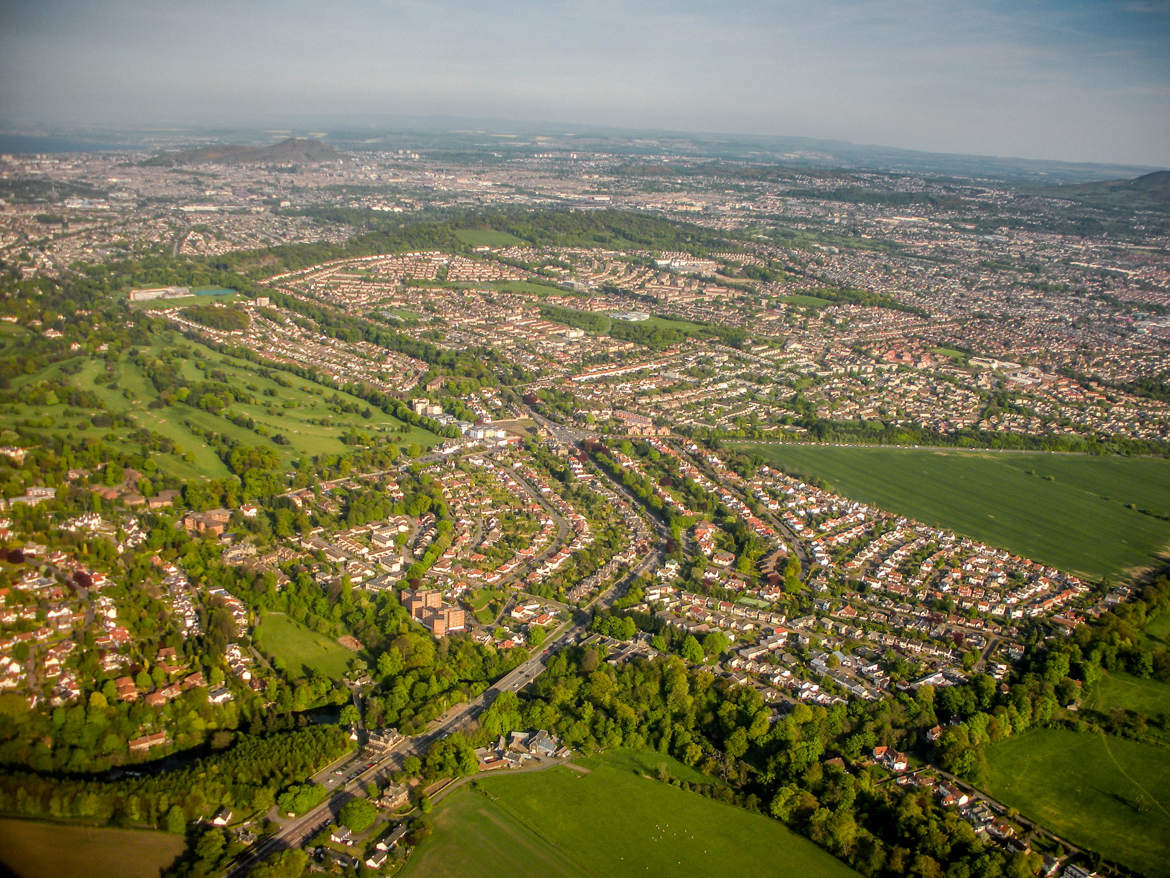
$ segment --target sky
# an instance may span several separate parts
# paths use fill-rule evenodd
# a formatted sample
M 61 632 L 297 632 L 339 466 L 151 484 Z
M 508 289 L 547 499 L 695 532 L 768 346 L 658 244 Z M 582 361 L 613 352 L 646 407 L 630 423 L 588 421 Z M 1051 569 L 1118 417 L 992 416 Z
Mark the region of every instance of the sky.
M 301 120 L 342 126 L 351 118 L 437 115 L 679 131 L 786 135 L 947 152 L 1170 167 L 1170 0 L 1056 2 L 1052 0 L 885 0 L 879 3 L 832 0 L 507 0 L 197 0 L 0 0 L 0 121 L 64 126 L 265 125 Z

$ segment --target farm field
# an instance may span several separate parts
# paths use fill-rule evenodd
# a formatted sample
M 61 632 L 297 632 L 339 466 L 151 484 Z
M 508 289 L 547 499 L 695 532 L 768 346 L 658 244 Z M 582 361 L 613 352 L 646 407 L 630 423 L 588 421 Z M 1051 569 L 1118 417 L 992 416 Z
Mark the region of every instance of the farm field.
M 419 846 L 402 874 L 411 878 L 495 874 L 526 878 L 556 878 L 560 876 L 728 876 L 759 875 L 834 878 L 857 874 L 810 842 L 775 821 L 635 774 L 645 756 L 626 754 L 616 759 L 602 757 L 581 761 L 585 774 L 563 766 L 540 772 L 485 777 L 453 794 L 436 808 L 434 834 Z
M 155 831 L 102 828 L 24 820 L 0 819 L 0 863 L 19 878 L 40 878 L 47 875 L 61 876 L 84 875 L 90 878 L 156 878 L 163 867 L 169 866 L 185 846 L 184 836 Z
M 1153 878 L 1170 877 L 1170 749 L 1091 732 L 1047 729 L 1034 731 L 988 746 L 988 794 L 1074 843 L 1085 845 L 1109 858 Z
M 173 453 L 154 455 L 160 468 L 180 478 L 227 476 L 227 468 L 201 434 L 216 433 L 243 444 L 271 446 L 286 466 L 301 456 L 341 454 L 352 448 L 341 440 L 349 432 L 365 433 L 375 440 L 424 449 L 440 441 L 437 435 L 408 425 L 353 396 L 273 368 L 265 368 L 166 332 L 155 335 L 152 345 L 138 349 L 149 357 L 177 347 L 185 352 L 176 371 L 189 382 L 218 381 L 243 391 L 249 398 L 218 413 L 185 403 L 159 404 L 159 394 L 144 370 L 128 355 L 67 360 L 12 382 L 14 388 L 35 387 L 40 381 L 60 381 L 75 389 L 95 394 L 105 414 L 127 416 L 135 426 L 157 433 L 174 443 Z M 46 435 L 67 433 L 76 437 L 106 437 L 115 444 L 141 447 L 127 438 L 125 429 L 109 430 L 93 424 L 93 408 L 69 405 L 64 399 L 45 405 L 0 404 L 0 415 L 8 423 L 21 423 Z M 228 416 L 253 420 L 250 428 L 230 420 Z M 284 436 L 288 444 L 273 443 L 275 436 Z M 368 408 L 373 414 L 367 419 L 360 414 Z
M 1170 460 L 1062 454 L 999 452 L 878 447 L 743 443 L 743 448 L 760 453 L 768 462 L 802 478 L 817 479 L 832 491 L 929 524 L 951 530 L 1071 572 L 1095 578 L 1153 564 L 1170 542 L 1170 522 L 1153 516 L 1170 514 Z
M 254 629 L 254 639 L 259 650 L 271 658 L 281 660 L 294 676 L 300 668 L 309 668 L 336 680 L 344 676 L 350 660 L 355 654 L 327 636 L 317 633 L 282 613 L 266 612 Z

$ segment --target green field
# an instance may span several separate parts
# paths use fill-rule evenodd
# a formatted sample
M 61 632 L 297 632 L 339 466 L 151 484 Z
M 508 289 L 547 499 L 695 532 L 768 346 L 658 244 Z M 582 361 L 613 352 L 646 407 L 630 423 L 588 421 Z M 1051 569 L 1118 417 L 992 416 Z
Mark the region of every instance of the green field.
M 369 434 L 374 441 L 426 448 L 440 441 L 437 435 L 408 425 L 353 396 L 285 372 L 273 371 L 274 379 L 262 376 L 257 365 L 164 332 L 144 352 L 157 355 L 174 345 L 183 345 L 190 353 L 180 361 L 180 372 L 185 381 L 207 381 L 211 372 L 219 380 L 250 395 L 251 401 L 233 404 L 220 415 L 183 403 L 156 407 L 159 395 L 144 370 L 130 356 L 82 357 L 52 365 L 38 373 L 13 380 L 14 389 L 35 385 L 41 380 L 62 380 L 77 389 L 96 393 L 105 412 L 129 416 L 134 424 L 165 436 L 177 445 L 175 453 L 155 455 L 158 466 L 180 478 L 227 476 L 227 468 L 198 431 L 214 432 L 247 445 L 270 445 L 286 465 L 303 456 L 342 454 L 353 449 L 341 440 L 349 430 Z M 71 407 L 63 401 L 52 405 L 0 404 L 0 418 L 7 423 L 22 423 L 46 434 L 64 434 L 76 439 L 108 437 L 110 442 L 134 446 L 124 438 L 125 430 L 94 427 L 90 420 L 93 410 Z M 228 419 L 228 415 L 251 417 L 256 427 L 241 426 Z M 279 434 L 290 440 L 286 446 L 271 442 Z M 208 374 L 196 369 L 195 362 L 207 364 Z M 361 418 L 360 411 L 370 408 L 371 418 Z M 342 412 L 342 406 L 356 406 L 358 411 Z M 112 386 L 103 381 L 108 374 L 113 379 Z
M 1145 628 L 1144 635 L 1154 645 L 1159 645 L 1170 646 L 1170 613 L 1164 613 L 1164 614 L 1150 621 Z
M 1170 459 L 1106 457 L 1068 454 L 996 452 L 876 447 L 851 447 L 746 443 L 745 448 L 759 453 L 773 464 L 801 477 L 820 479 L 830 490 L 930 524 L 946 528 L 1071 572 L 1097 577 L 1155 564 L 1157 554 L 1170 544 L 1170 523 L 1153 516 L 1170 514 Z
M 456 229 L 455 236 L 460 240 L 471 247 L 505 247 L 513 245 L 523 244 L 524 242 L 508 233 L 491 229 Z
M 1117 708 L 1133 711 L 1147 716 L 1170 715 L 1170 684 L 1154 679 L 1144 679 L 1120 671 L 1105 673 L 1095 689 L 1085 701 L 1085 706 L 1103 713 L 1108 713 Z
M 160 832 L 104 828 L 20 820 L 0 819 L 0 863 L 20 878 L 41 878 L 45 876 L 73 876 L 84 875 L 88 878 L 157 878 L 160 869 L 171 864 L 186 845 L 183 836 Z
M 989 774 L 987 793 L 1072 842 L 1096 850 L 1104 856 L 1154 878 L 1170 875 L 1170 750 L 1097 733 L 1047 729 L 1033 731 L 988 747 Z
M 494 281 L 487 285 L 501 291 L 541 296 L 556 295 L 563 295 L 565 291 L 556 286 L 528 281 Z
M 435 833 L 418 847 L 402 874 L 409 876 L 452 876 L 507 875 L 513 878 L 555 878 L 559 876 L 727 876 L 733 878 L 756 875 L 832 878 L 857 875 L 848 867 L 776 821 L 635 774 L 643 756 L 585 759 L 586 775 L 563 766 L 540 772 L 488 776 L 454 793 L 435 810 Z
M 701 324 L 674 318 L 668 318 L 655 315 L 651 315 L 647 320 L 637 322 L 633 325 L 666 329 L 675 329 L 687 333 L 703 333 L 706 328 Z M 618 323 L 627 321 L 614 321 Z
M 279 659 L 284 663 L 291 675 L 295 676 L 303 669 L 312 669 L 332 679 L 339 679 L 345 675 L 349 661 L 356 655 L 335 640 L 311 630 L 282 613 L 266 612 L 256 626 L 254 632 L 254 640 L 261 652 L 273 659 Z
M 803 306 L 814 308 L 821 308 L 831 304 L 831 301 L 818 297 L 800 294 L 794 294 L 781 297 L 781 301 L 791 305 Z
M 246 297 L 234 291 L 194 291 L 192 295 L 174 298 L 129 302 L 131 310 L 159 309 L 166 309 L 207 304 L 212 301 L 224 304 L 248 300 Z

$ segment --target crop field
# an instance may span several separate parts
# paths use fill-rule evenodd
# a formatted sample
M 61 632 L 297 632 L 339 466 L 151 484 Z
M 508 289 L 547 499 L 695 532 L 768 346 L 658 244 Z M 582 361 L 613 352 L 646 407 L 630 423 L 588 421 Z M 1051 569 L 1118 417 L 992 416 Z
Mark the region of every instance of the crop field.
M 160 832 L 105 828 L 22 820 L 0 819 L 0 863 L 19 878 L 40 878 L 44 876 L 69 876 L 84 875 L 88 878 L 157 878 L 160 870 L 172 863 L 185 846 L 184 836 Z
M 1076 844 L 1087 846 L 1108 858 L 1153 878 L 1170 877 L 1170 753 L 1170 749 L 1091 732 L 1043 729 L 994 744 L 986 750 L 989 765 L 987 793 Z
M 486 776 L 454 793 L 436 808 L 434 834 L 419 846 L 402 874 L 409 876 L 461 876 L 486 873 L 524 878 L 555 878 L 559 876 L 729 876 L 757 875 L 832 878 L 857 875 L 850 868 L 776 821 L 637 775 L 643 756 L 627 754 L 615 760 L 604 757 L 581 761 L 586 773 L 563 766 L 540 772 Z
M 146 373 L 129 355 L 68 360 L 13 381 L 13 388 L 31 387 L 44 380 L 59 380 L 74 388 L 95 393 L 106 413 L 128 416 L 134 424 L 169 438 L 177 446 L 174 453 L 155 455 L 159 467 L 181 478 L 226 476 L 228 470 L 200 433 L 216 433 L 246 445 L 270 445 L 287 465 L 303 456 L 341 454 L 350 449 L 341 439 L 349 431 L 368 434 L 372 440 L 425 449 L 439 441 L 439 436 L 406 424 L 359 399 L 286 372 L 262 367 L 164 332 L 143 352 L 156 355 L 176 345 L 187 352 L 177 371 L 187 381 L 219 380 L 246 393 L 250 398 L 217 413 L 184 403 L 160 404 L 159 395 Z M 65 433 L 78 438 L 106 436 L 115 444 L 126 443 L 125 430 L 96 427 L 92 421 L 93 409 L 68 405 L 66 399 L 47 405 L 0 404 L 0 416 L 6 423 L 21 423 L 46 435 Z M 241 426 L 228 418 L 233 415 L 252 419 L 254 427 Z M 275 436 L 284 436 L 288 444 L 273 443 Z M 206 365 L 207 372 L 198 370 L 196 362 Z M 360 415 L 365 409 L 372 411 L 368 419 Z
M 282 661 L 292 675 L 296 676 L 302 668 L 312 669 L 332 679 L 339 679 L 345 675 L 349 661 L 356 655 L 333 639 L 312 630 L 281 613 L 269 612 L 264 614 L 254 631 L 254 637 L 257 647 L 268 657 Z
M 817 479 L 832 491 L 935 526 L 946 528 L 1070 572 L 1096 578 L 1154 564 L 1170 542 L 1170 522 L 1157 516 L 1170 516 L 1170 460 L 1139 457 L 1129 458 L 1066 454 L 998 452 L 878 447 L 745 443 L 743 448 L 760 453 L 768 462 L 802 478 Z

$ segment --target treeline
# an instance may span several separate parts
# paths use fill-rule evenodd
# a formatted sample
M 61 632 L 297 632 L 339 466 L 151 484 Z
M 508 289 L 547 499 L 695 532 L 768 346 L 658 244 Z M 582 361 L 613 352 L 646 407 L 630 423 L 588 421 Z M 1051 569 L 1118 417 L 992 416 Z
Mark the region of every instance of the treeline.
M 1170 443 L 1117 436 L 1099 437 L 1062 434 L 1035 435 L 1019 433 L 1007 433 L 969 428 L 944 433 L 917 426 L 888 424 L 880 420 L 858 421 L 840 421 L 805 415 L 782 418 L 781 423 L 804 428 L 806 442 L 870 445 L 908 445 L 1069 452 L 1103 455 L 1109 454 L 1170 456 Z M 766 441 L 801 442 L 787 432 L 780 434 L 750 427 L 738 430 L 717 430 L 697 429 L 691 432 L 694 438 L 712 440 L 717 447 L 726 447 L 718 440 L 729 439 L 748 439 Z
M 349 749 L 348 735 L 338 726 L 318 725 L 266 736 L 241 734 L 230 748 L 199 759 L 186 767 L 135 777 L 128 775 L 116 780 L 79 777 L 52 777 L 15 770 L 0 776 L 0 794 L 6 812 L 23 816 L 82 819 L 123 826 L 150 826 L 181 833 L 190 821 L 211 815 L 222 806 L 240 812 L 265 811 L 274 803 L 277 792 L 290 783 L 300 780 Z
M 831 301 L 873 307 L 879 307 L 913 314 L 923 317 L 929 317 L 929 312 L 919 307 L 905 304 L 888 295 L 854 288 L 821 287 L 807 291 L 807 295 Z

